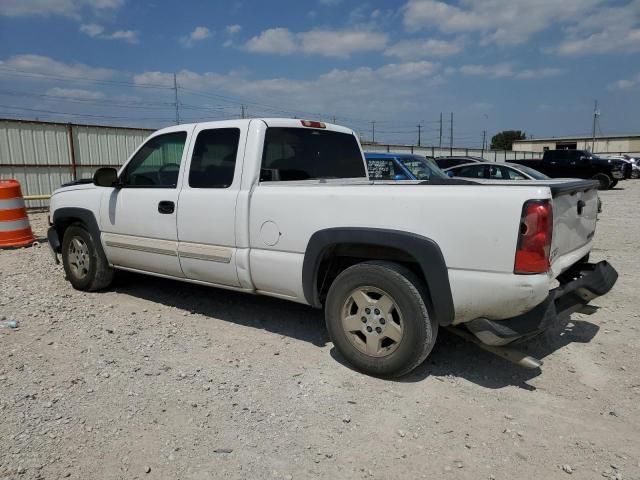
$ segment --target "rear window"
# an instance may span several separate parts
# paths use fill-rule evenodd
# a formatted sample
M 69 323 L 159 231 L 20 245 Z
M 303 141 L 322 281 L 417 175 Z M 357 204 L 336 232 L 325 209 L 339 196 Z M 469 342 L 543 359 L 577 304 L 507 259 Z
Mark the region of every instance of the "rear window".
M 273 127 L 267 129 L 263 154 L 260 181 L 286 181 L 301 180 L 366 177 L 363 159 L 357 141 L 353 135 L 339 132 L 300 128 L 289 128 Z

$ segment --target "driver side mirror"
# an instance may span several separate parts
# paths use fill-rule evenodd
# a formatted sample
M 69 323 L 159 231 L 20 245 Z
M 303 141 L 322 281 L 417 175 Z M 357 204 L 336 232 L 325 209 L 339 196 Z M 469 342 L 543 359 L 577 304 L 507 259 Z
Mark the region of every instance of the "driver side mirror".
M 397 181 L 400 180 L 409 180 L 409 178 L 404 174 L 396 174 L 395 176 L 394 174 L 393 180 Z
M 94 175 L 93 180 L 94 185 L 102 187 L 118 187 L 119 183 L 116 169 L 109 167 L 98 168 Z
M 452 171 L 449 171 L 445 172 L 448 177 L 450 177 L 450 178 L 455 176 L 455 173 Z

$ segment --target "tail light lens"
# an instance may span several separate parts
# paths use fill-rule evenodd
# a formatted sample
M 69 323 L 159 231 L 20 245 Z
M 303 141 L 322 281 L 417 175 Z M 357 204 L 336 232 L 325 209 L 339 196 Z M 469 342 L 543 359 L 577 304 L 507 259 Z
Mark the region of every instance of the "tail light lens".
M 514 266 L 514 274 L 535 274 L 547 272 L 550 267 L 550 254 L 553 225 L 553 214 L 550 200 L 530 200 L 525 203 L 523 207 Z

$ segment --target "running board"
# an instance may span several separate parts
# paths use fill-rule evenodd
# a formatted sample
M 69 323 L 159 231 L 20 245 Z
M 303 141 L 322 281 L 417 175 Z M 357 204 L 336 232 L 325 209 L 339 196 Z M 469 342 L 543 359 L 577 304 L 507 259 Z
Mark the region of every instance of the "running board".
M 506 347 L 491 346 L 483 343 L 473 335 L 457 327 L 447 327 L 447 330 L 464 339 L 475 344 L 481 348 L 521 367 L 529 369 L 539 369 L 543 365 L 543 361 L 531 356 L 527 355 L 520 351 Z

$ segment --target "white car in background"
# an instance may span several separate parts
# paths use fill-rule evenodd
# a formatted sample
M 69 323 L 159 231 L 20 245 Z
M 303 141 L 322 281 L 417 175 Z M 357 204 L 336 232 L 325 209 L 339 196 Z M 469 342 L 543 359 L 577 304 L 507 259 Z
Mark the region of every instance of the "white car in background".
M 640 157 L 632 157 L 628 155 L 617 155 L 613 156 L 606 157 L 610 159 L 621 160 L 625 162 L 630 164 L 632 168 L 631 178 L 640 178 Z

